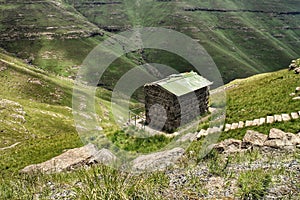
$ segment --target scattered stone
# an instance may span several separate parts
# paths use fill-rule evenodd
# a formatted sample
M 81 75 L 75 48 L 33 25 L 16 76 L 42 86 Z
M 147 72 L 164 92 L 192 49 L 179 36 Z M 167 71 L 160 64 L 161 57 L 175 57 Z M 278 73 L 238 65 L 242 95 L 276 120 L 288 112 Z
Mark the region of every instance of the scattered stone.
M 243 128 L 245 123 L 241 121 L 240 121 L 238 125 L 239 130 L 240 129 Z
M 231 126 L 231 130 L 234 130 L 238 128 L 239 124 L 237 123 L 233 123 Z
M 287 133 L 279 129 L 273 128 L 270 131 L 268 138 L 264 145 L 267 146 L 275 148 L 282 148 L 288 146 L 295 146 L 300 144 L 300 138 L 298 135 L 291 133 Z
M 292 120 L 293 119 L 298 119 L 299 117 L 298 113 L 295 112 L 291 113 Z
M 249 130 L 246 133 L 246 134 L 243 139 L 243 145 L 248 146 L 263 146 L 265 141 L 267 140 L 268 136 L 255 131 Z
M 42 82 L 39 80 L 34 78 L 30 78 L 26 81 L 29 83 L 35 84 L 38 85 L 42 85 Z
M 0 72 L 4 71 L 8 68 L 4 66 L 2 67 L 0 67 Z
M 274 116 L 267 116 L 267 123 L 270 124 L 274 123 Z
M 275 118 L 275 122 L 282 122 L 282 116 L 280 115 L 275 115 L 274 118 Z
M 231 124 L 226 124 L 225 126 L 225 130 L 224 131 L 226 132 L 230 130 L 231 128 Z
M 300 87 L 296 87 L 295 92 L 299 92 L 300 91 Z
M 206 130 L 202 129 L 201 129 L 199 133 L 197 134 L 196 138 L 198 139 L 204 136 L 207 136 L 208 135 Z
M 291 93 L 290 96 L 292 97 L 296 95 L 296 93 Z
M 182 143 L 188 141 L 194 141 L 196 137 L 196 134 L 192 133 L 188 133 L 179 138 L 176 142 L 178 143 Z
M 153 153 L 154 154 L 143 155 L 138 157 L 132 161 L 132 169 L 138 171 L 149 171 L 162 170 L 174 164 L 184 153 L 184 149 L 180 148 L 174 148 L 174 149 L 161 152 Z
M 251 121 L 247 120 L 245 126 L 248 127 L 253 125 L 253 121 Z
M 227 139 L 215 145 L 214 148 L 215 149 L 220 152 L 223 153 L 232 153 L 241 151 L 242 146 L 242 142 L 241 140 L 231 139 Z
M 275 139 L 271 140 L 267 140 L 264 144 L 264 146 L 266 146 L 274 148 L 282 148 L 286 146 L 292 146 L 292 144 L 290 143 L 288 143 L 282 140 L 278 139 Z
M 53 173 L 65 171 L 69 171 L 82 166 L 89 165 L 96 163 L 108 164 L 114 161 L 117 158 L 108 150 L 103 149 L 99 151 L 96 146 L 92 144 L 88 144 L 88 145 L 78 148 L 68 150 L 62 154 L 42 163 L 30 165 L 21 170 L 22 173 L 42 172 L 47 173 Z
M 273 128 L 272 128 L 269 133 L 268 137 L 269 141 L 271 139 L 282 139 L 284 138 L 286 133 L 279 129 Z
M 282 114 L 282 120 L 285 121 L 290 121 L 291 119 L 292 118 L 288 115 L 290 114 Z

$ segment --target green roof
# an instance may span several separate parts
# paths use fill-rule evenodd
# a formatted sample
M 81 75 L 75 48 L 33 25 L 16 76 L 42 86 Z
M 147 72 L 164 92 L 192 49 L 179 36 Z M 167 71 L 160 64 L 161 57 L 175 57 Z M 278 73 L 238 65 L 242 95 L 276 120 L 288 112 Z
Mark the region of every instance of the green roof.
M 213 83 L 203 77 L 192 71 L 192 72 L 183 73 L 179 74 L 175 74 L 171 75 L 168 77 L 159 81 L 157 81 L 151 84 L 157 84 L 159 85 L 168 91 L 176 95 L 177 96 L 181 96 L 197 90 L 208 86 L 213 84 Z

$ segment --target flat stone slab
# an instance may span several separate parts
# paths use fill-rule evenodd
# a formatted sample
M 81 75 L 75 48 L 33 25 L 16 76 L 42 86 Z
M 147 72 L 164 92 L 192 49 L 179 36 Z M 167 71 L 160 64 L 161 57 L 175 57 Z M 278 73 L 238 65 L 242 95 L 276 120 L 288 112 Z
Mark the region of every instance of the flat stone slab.
M 82 147 L 68 150 L 60 155 L 42 163 L 30 165 L 21 170 L 22 173 L 40 172 L 51 173 L 55 173 L 64 171 L 68 171 L 85 165 L 89 165 L 95 163 L 101 163 L 108 164 L 115 161 L 118 158 L 107 149 L 98 150 L 96 146 L 92 144 L 89 144 Z
M 170 150 L 169 150 L 146 155 L 143 155 L 138 157 L 131 162 L 132 170 L 136 171 L 137 172 L 144 171 L 148 171 L 163 170 L 168 167 L 173 165 L 184 153 L 184 149 L 180 148 L 175 148 Z
M 267 116 L 267 123 L 270 124 L 274 123 L 275 119 L 274 120 L 274 116 Z
M 268 136 L 258 132 L 250 130 L 248 130 L 245 135 L 243 139 L 243 145 L 248 146 L 248 145 L 253 146 L 263 146 L 265 141 L 267 140 Z
M 291 119 L 290 115 L 288 114 L 282 114 L 282 120 L 285 121 L 290 121 Z

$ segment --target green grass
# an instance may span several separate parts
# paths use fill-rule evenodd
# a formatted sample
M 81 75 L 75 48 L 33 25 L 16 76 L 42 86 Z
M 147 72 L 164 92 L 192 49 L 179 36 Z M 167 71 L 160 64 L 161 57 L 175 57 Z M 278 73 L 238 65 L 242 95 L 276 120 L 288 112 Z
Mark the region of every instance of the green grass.
M 256 0 L 246 1 L 238 1 L 234 0 L 226 1 L 190 1 L 182 0 L 178 1 L 160 2 L 147 0 L 143 1 L 125 0 L 120 4 L 98 5 L 94 6 L 86 5 L 87 0 L 64 0 L 60 6 L 54 5 L 50 0 L 43 3 L 25 4 L 23 0 L 16 3 L 11 1 L 0 6 L 0 10 L 4 13 L 1 19 L 0 34 L 4 38 L 0 42 L 1 47 L 21 58 L 32 60 L 35 65 L 64 76 L 74 76 L 77 71 L 76 66 L 80 65 L 90 50 L 113 33 L 103 32 L 105 36 L 94 36 L 88 33 L 99 32 L 103 28 L 111 26 L 116 27 L 121 31 L 138 26 L 172 28 L 199 41 L 212 57 L 221 72 L 224 82 L 228 82 L 236 78 L 245 78 L 257 73 L 268 72 L 284 68 L 289 64 L 290 60 L 299 56 L 299 31 L 297 27 L 299 23 L 299 15 L 282 15 L 266 13 L 237 12 L 206 12 L 202 11 L 190 12 L 184 11 L 184 8 L 193 7 L 228 9 L 238 9 L 261 10 L 279 12 L 289 12 L 296 11 L 299 3 L 292 0 L 275 2 L 268 0 L 262 4 L 257 4 Z M 190 70 L 190 65 L 185 61 L 169 53 L 161 51 L 145 51 L 144 55 L 138 52 L 130 62 L 124 57 L 108 70 L 103 82 L 112 87 L 126 71 L 138 65 L 139 60 L 143 63 L 146 61 L 166 64 L 182 72 Z M 35 32 L 55 34 L 53 40 L 49 40 L 46 35 L 32 40 L 27 36 Z M 9 41 L 5 39 L 6 30 L 11 30 L 17 38 Z M 75 39 L 65 37 L 71 32 L 75 32 Z M 121 65 L 125 67 L 120 70 L 114 70 Z
M 226 122 L 231 123 L 248 120 L 252 120 L 256 118 L 265 117 L 269 115 L 272 115 L 284 113 L 289 113 L 299 111 L 300 105 L 299 101 L 292 100 L 292 97 L 288 95 L 294 92 L 296 87 L 300 86 L 300 80 L 298 76 L 292 72 L 288 72 L 288 70 L 282 70 L 277 72 L 271 73 L 263 74 L 246 79 L 234 81 L 228 85 L 234 88 L 228 89 L 227 94 L 227 105 Z
M 264 171 L 264 170 L 261 169 L 259 170 L 248 171 L 241 173 L 238 179 L 238 184 L 239 188 L 238 195 L 241 199 L 262 199 L 266 193 L 269 186 L 271 182 L 271 175 Z

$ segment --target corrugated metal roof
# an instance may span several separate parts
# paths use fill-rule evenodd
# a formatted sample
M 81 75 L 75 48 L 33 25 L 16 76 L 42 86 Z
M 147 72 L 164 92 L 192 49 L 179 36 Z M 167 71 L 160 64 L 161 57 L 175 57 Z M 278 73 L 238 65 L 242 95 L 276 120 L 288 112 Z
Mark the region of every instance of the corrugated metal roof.
M 181 96 L 189 93 L 194 91 L 208 86 L 213 84 L 213 83 L 203 77 L 192 71 L 192 72 L 170 75 L 169 77 L 153 83 L 153 84 L 157 84 L 159 85 L 168 91 L 176 95 L 177 96 Z

